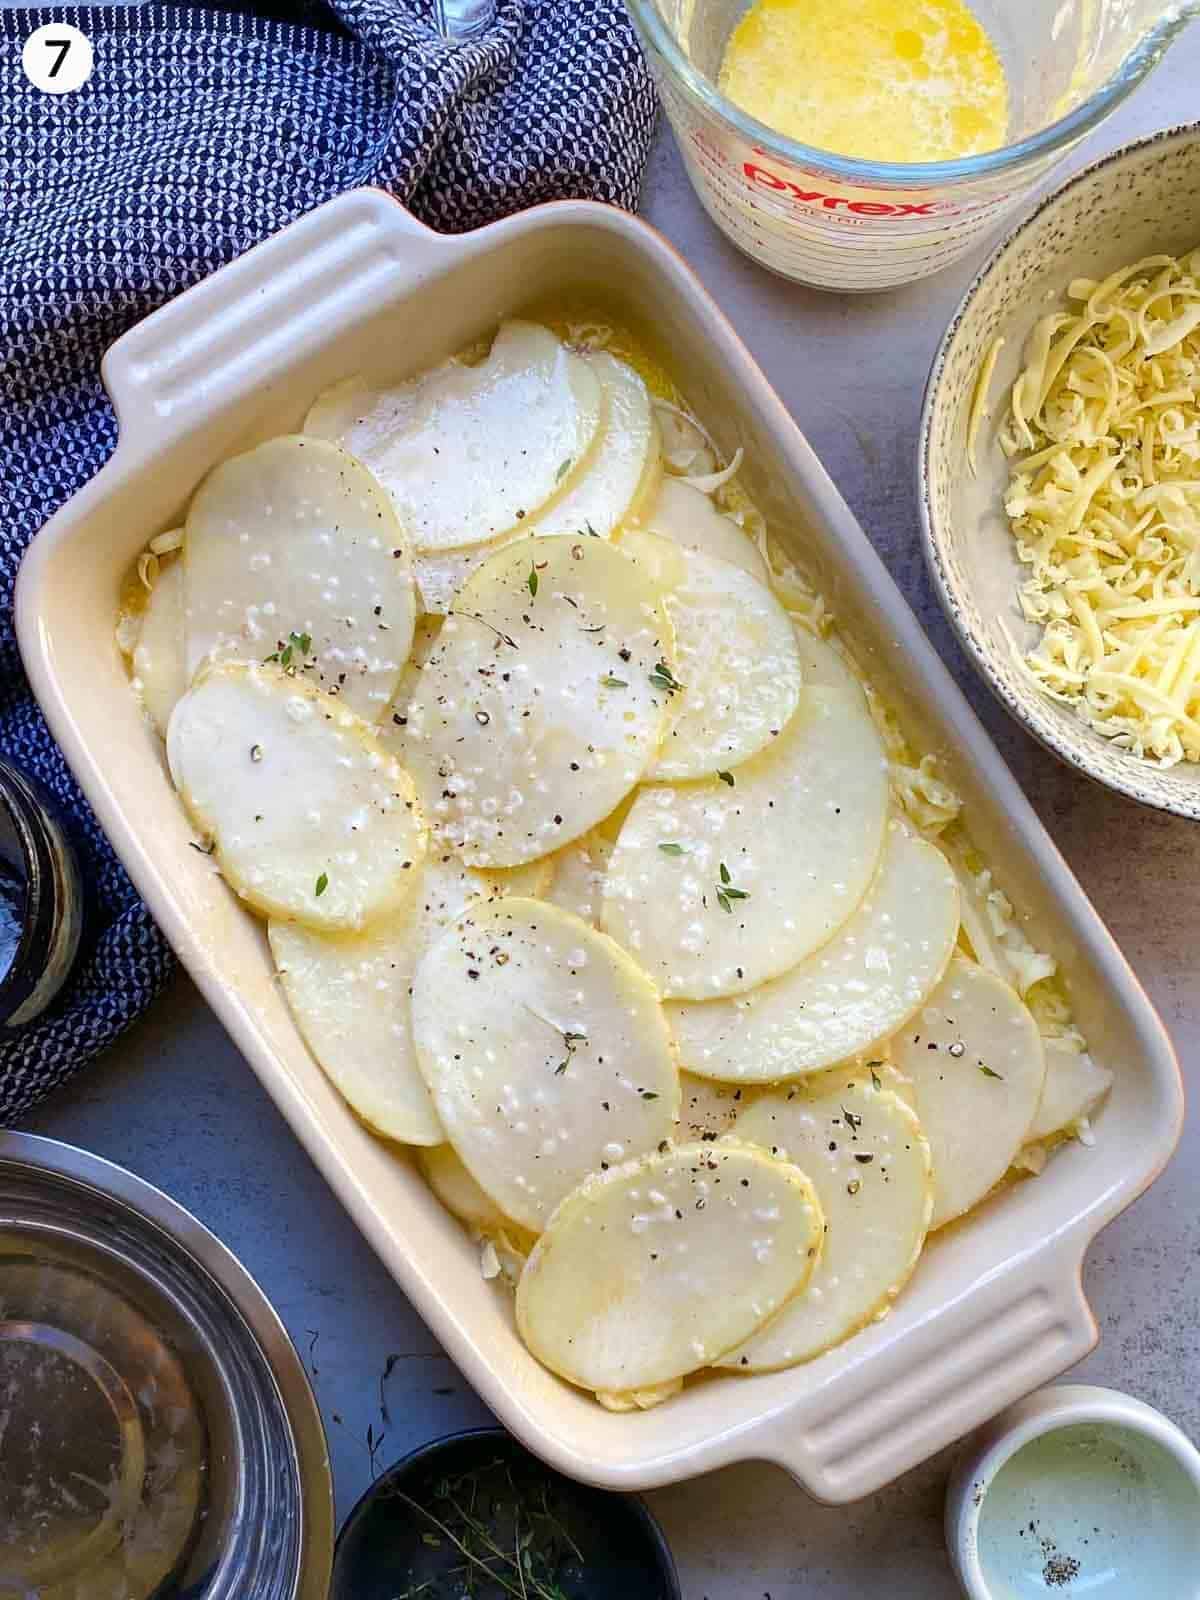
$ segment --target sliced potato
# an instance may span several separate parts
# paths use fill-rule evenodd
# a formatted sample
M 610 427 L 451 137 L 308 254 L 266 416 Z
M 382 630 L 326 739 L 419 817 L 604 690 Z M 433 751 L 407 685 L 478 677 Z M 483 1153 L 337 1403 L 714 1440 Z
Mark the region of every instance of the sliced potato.
M 528 536 L 522 527 L 489 542 L 455 549 L 419 552 L 414 556 L 413 570 L 423 613 L 437 617 L 445 615 L 453 608 L 454 599 L 471 574 L 507 545 Z
M 593 451 L 564 494 L 534 516 L 531 532 L 585 534 L 609 538 L 622 521 L 637 514 L 656 492 L 661 472 L 659 432 L 645 383 L 633 368 L 604 351 L 586 357 L 600 382 L 605 400 L 603 425 Z
M 753 1091 L 731 1084 L 720 1083 L 680 1071 L 681 1090 L 680 1139 L 711 1141 L 730 1133 L 739 1115 L 752 1103 Z
M 866 1083 L 830 1085 L 820 1076 L 796 1087 L 775 1089 L 759 1096 L 735 1123 L 735 1138 L 760 1145 L 804 1170 L 814 1185 L 826 1223 L 822 1253 L 806 1288 L 764 1328 L 720 1360 L 719 1365 L 745 1372 L 775 1370 L 810 1360 L 885 1314 L 913 1271 L 925 1239 L 934 1200 L 930 1148 L 912 1111 L 894 1094 Z
M 936 1195 L 931 1227 L 938 1228 L 979 1203 L 1004 1176 L 1029 1132 L 1041 1098 L 1046 1072 L 1043 1046 L 1034 1018 L 1013 989 L 979 965 L 956 956 L 927 1004 L 893 1040 L 893 1058 L 898 1068 L 914 1082 L 918 1115 L 933 1152 Z
M 814 1072 L 869 1051 L 905 1024 L 937 986 L 954 950 L 959 926 L 957 878 L 942 853 L 894 819 L 889 827 L 878 871 L 863 901 L 834 937 L 803 961 L 774 980 L 738 996 L 701 1002 L 671 1002 L 667 1015 L 685 1066 L 696 1074 L 733 1082 L 776 1082 Z
M 514 1226 L 478 1185 L 449 1143 L 442 1143 L 430 1148 L 421 1150 L 418 1155 L 419 1167 L 435 1195 L 448 1210 L 468 1227 L 485 1233 Z
M 782 1086 L 788 1093 L 795 1087 L 801 1092 L 824 1096 L 830 1096 L 859 1087 L 892 1093 L 916 1113 L 915 1091 L 912 1082 L 897 1070 L 883 1055 L 877 1056 L 873 1053 L 864 1058 L 826 1070 L 798 1085 L 789 1084 Z M 748 1091 L 752 1104 L 755 1091 Z
M 537 1232 L 560 1200 L 590 1173 L 653 1149 L 672 1134 L 679 1107 L 679 1081 L 670 1036 L 653 986 L 628 956 L 611 941 L 560 909 L 536 900 L 514 898 L 473 905 L 420 962 L 413 985 L 413 1031 L 420 1064 L 448 1138 L 477 1182 L 507 1216 Z
M 421 1146 L 440 1144 L 446 1139 L 416 1060 L 411 1023 L 411 988 L 415 969 L 423 954 L 474 901 L 503 895 L 502 874 L 483 875 L 450 858 L 426 860 L 412 897 L 400 911 L 378 921 L 360 934 L 327 933 L 275 920 L 268 925 L 269 940 L 290 1009 L 312 1053 L 357 1115 L 377 1132 L 396 1141 Z
M 431 820 L 443 838 L 475 866 L 511 867 L 553 852 L 606 816 L 637 783 L 659 747 L 669 698 L 659 666 L 673 660 L 671 629 L 658 593 L 628 558 L 600 539 L 554 536 L 519 540 L 495 555 L 469 579 L 428 658 L 407 711 L 400 749 L 417 782 Z
M 1075 1038 L 1043 1039 L 1046 1067 L 1046 1076 L 1038 1109 L 1026 1136 L 1031 1141 L 1046 1139 L 1060 1132 L 1073 1130 L 1083 1118 L 1092 1114 L 1111 1087 L 1114 1078 L 1111 1070 L 1096 1062 Z
M 620 1413 L 627 1413 L 652 1409 L 682 1391 L 683 1378 L 648 1388 L 617 1392 L 613 1391 L 596 1391 L 596 1399 L 605 1409 Z
M 829 641 L 818 637 L 802 625 L 795 624 L 796 644 L 806 685 L 845 689 L 862 697 L 863 688 L 848 661 Z
M 377 392 L 356 379 L 321 396 L 307 415 L 304 432 L 336 441 L 366 465 L 389 493 L 418 550 L 435 550 L 482 543 L 520 525 L 547 503 L 566 492 L 598 434 L 604 409 L 601 382 L 589 362 L 567 350 L 548 328 L 512 320 L 501 325 L 486 359 L 472 366 L 453 359 L 407 382 Z
M 527 535 L 565 533 L 594 535 L 608 539 L 622 519 L 633 516 L 656 492 L 661 474 L 657 427 L 644 383 L 633 369 L 603 352 L 587 358 L 600 379 L 605 398 L 603 425 L 592 448 L 561 494 L 537 515 L 525 518 L 516 528 L 478 545 L 418 552 L 414 560 L 414 574 L 425 612 L 446 615 L 467 578 L 482 564 L 513 540 Z
M 409 1019 L 409 993 L 420 908 L 418 894 L 402 910 L 379 921 L 361 934 L 335 937 L 293 924 L 271 920 L 267 932 L 289 1007 L 314 1057 L 357 1115 L 379 1135 L 404 1143 L 422 1146 L 441 1145 L 445 1137 L 413 1052 Z
M 323 929 L 356 930 L 404 905 L 415 892 L 427 843 L 410 777 L 378 741 L 369 724 L 304 680 L 273 667 L 230 662 L 207 668 L 175 707 L 168 730 L 168 758 L 173 779 L 194 824 L 213 840 L 221 872 L 238 895 L 267 915 Z
M 545 895 L 551 902 L 574 914 L 593 927 L 599 927 L 605 877 L 614 842 L 594 830 L 573 841 L 550 859 L 553 877 Z
M 690 484 L 665 476 L 658 485 L 655 497 L 638 519 L 638 527 L 644 531 L 668 539 L 686 550 L 731 563 L 765 585 L 769 583 L 770 574 L 766 563 L 754 542 L 732 518 L 722 513 L 710 497 Z
M 412 643 L 416 605 L 407 538 L 386 495 L 365 468 L 337 447 L 319 439 L 288 435 L 216 466 L 193 497 L 186 520 L 184 554 L 188 676 L 213 655 L 257 661 L 277 653 L 368 720 L 376 720 L 393 694 Z
M 532 1354 L 561 1376 L 585 1388 L 612 1393 L 651 1388 L 709 1365 L 747 1338 L 807 1284 L 821 1244 L 822 1214 L 812 1185 L 800 1170 L 749 1145 L 690 1143 L 592 1177 L 564 1199 L 530 1255 L 517 1289 L 517 1325 Z
M 672 781 L 695 779 L 736 767 L 771 743 L 795 711 L 801 688 L 801 668 L 792 622 L 769 590 L 737 566 L 679 546 L 654 534 L 630 531 L 619 545 L 665 594 L 667 612 L 675 632 L 676 671 L 682 686 L 672 697 L 665 741 L 649 776 Z
M 181 560 L 177 559 L 162 567 L 141 616 L 140 629 L 132 658 L 134 681 L 144 706 L 160 735 L 164 737 L 172 710 L 187 688 L 188 680 L 185 649 L 184 568 Z
M 476 869 L 478 877 L 482 880 L 495 892 L 501 895 L 534 898 L 544 898 L 554 876 L 554 861 L 549 856 L 522 865 L 510 868 L 486 868 Z
M 771 747 L 727 776 L 693 784 L 643 787 L 623 824 L 606 878 L 603 924 L 646 968 L 667 997 L 709 999 L 754 988 L 802 961 L 837 932 L 863 900 L 880 858 L 888 805 L 888 771 L 880 739 L 860 697 L 832 689 L 804 689 L 796 712 Z

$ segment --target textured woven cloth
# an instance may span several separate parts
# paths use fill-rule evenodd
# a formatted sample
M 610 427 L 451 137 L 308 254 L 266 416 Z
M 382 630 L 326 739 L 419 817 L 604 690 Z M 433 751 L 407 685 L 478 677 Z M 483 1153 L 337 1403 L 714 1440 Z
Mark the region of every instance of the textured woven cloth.
M 459 232 L 548 197 L 581 196 L 634 206 L 655 116 L 652 91 L 620 0 L 501 0 L 488 31 L 467 43 L 450 43 L 437 30 L 435 0 L 337 0 L 336 10 L 347 31 L 295 26 L 242 13 L 158 6 L 0 11 L 0 655 L 0 750 L 42 779 L 77 825 L 97 903 L 84 955 L 67 990 L 46 1017 L 0 1039 L 0 1125 L 14 1120 L 126 1029 L 158 993 L 170 971 L 171 955 L 88 810 L 29 695 L 12 633 L 12 592 L 21 553 L 43 522 L 103 464 L 115 444 L 115 424 L 97 375 L 105 347 L 152 309 L 321 201 L 365 181 L 386 185 L 435 228 Z M 21 74 L 20 46 L 35 26 L 64 19 L 83 29 L 94 43 L 96 69 L 83 89 L 60 97 L 40 93 Z

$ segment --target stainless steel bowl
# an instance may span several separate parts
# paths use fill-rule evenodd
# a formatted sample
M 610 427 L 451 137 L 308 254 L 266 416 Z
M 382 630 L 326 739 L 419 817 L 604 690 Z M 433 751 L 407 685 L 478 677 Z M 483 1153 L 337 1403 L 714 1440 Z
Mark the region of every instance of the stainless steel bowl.
M 215 1237 L 167 1196 L 119 1167 L 54 1140 L 0 1132 L 0 1600 L 150 1600 L 325 1600 L 331 1568 L 334 1521 L 329 1461 L 320 1417 L 302 1365 L 278 1318 L 253 1280 Z

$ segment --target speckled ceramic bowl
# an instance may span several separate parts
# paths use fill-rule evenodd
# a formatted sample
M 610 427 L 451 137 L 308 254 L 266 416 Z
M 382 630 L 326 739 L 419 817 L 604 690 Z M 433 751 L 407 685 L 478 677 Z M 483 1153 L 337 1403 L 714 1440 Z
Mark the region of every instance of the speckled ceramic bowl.
M 939 346 L 928 382 L 921 425 L 918 489 L 926 558 L 939 597 L 966 650 L 999 700 L 1054 754 L 1093 778 L 1147 805 L 1200 820 L 1200 766 L 1187 762 L 1166 770 L 1112 746 L 1067 708 L 1041 693 L 1014 658 L 1011 642 L 1032 647 L 1038 630 L 1023 621 L 1015 599 L 1020 570 L 1001 497 L 1009 474 L 995 434 L 1031 328 L 1076 276 L 1099 277 L 1152 252 L 1179 254 L 1200 244 L 1200 124 L 1168 130 L 1117 150 L 1074 176 L 1013 228 L 975 277 Z M 991 386 L 993 418 L 982 427 L 976 448 L 977 472 L 972 476 L 966 460 L 967 422 L 981 361 L 996 335 L 1005 338 Z

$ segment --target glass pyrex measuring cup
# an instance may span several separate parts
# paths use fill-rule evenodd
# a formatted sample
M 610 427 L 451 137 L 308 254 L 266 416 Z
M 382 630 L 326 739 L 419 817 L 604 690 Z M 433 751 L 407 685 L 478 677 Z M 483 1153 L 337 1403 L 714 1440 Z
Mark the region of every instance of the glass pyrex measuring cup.
M 1133 90 L 1200 6 L 1193 0 L 972 0 L 972 7 L 1000 54 L 1009 89 L 1009 143 L 994 151 L 942 162 L 902 165 L 843 157 L 804 145 L 775 132 L 728 100 L 715 86 L 727 39 L 748 7 L 747 0 L 626 0 L 642 40 L 693 185 L 712 218 L 745 253 L 781 275 L 820 287 L 862 291 L 892 286 L 929 275 L 960 256 L 1017 205 L 1035 182 Z

